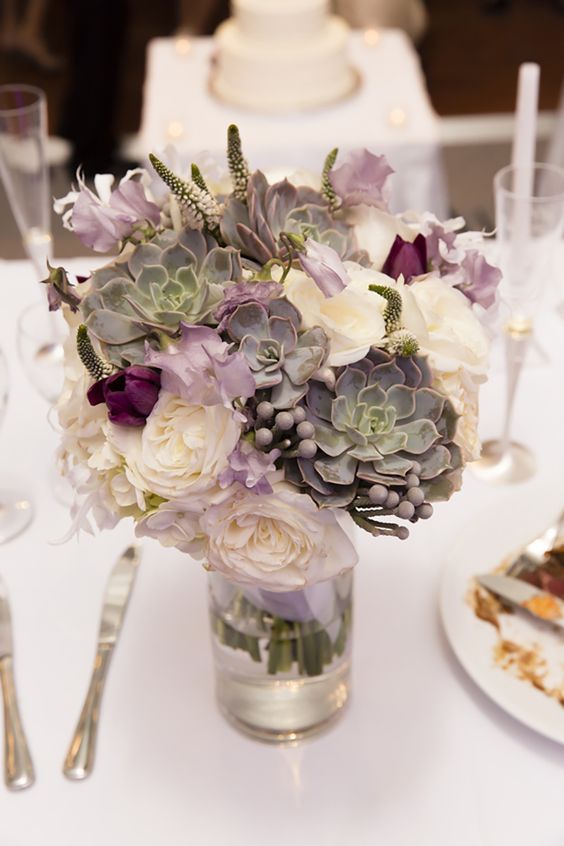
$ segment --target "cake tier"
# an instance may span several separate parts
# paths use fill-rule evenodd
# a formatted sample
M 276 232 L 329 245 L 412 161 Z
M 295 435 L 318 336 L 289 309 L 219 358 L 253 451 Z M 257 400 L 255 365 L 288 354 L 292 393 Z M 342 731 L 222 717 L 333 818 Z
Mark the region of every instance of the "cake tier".
M 290 41 L 307 40 L 318 36 L 325 26 L 328 13 L 328 0 L 232 0 L 233 15 L 238 24 L 240 35 L 246 39 L 264 41 Z
M 224 22 L 217 31 L 217 66 L 213 81 L 214 92 L 222 99 L 228 102 L 257 110 L 275 112 L 309 108 L 326 104 L 342 98 L 352 91 L 356 83 L 356 74 L 349 64 L 347 50 L 349 30 L 347 24 L 339 18 L 330 16 L 313 39 L 304 44 L 283 44 L 250 41 L 242 36 L 237 20 L 233 19 Z

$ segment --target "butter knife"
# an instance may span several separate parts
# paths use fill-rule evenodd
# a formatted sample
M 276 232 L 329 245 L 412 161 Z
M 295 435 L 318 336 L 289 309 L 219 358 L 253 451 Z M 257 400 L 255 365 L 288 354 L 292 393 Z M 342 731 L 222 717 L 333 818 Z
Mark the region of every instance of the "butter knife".
M 140 556 L 139 548 L 133 545 L 126 549 L 112 570 L 107 583 L 103 606 L 94 666 L 89 687 L 75 731 L 63 765 L 63 774 L 71 780 L 82 780 L 90 774 L 94 766 L 97 734 L 101 701 L 110 661 L 122 627 L 125 614 L 134 583 Z
M 512 604 L 527 611 L 540 621 L 558 626 L 564 629 L 564 602 L 555 596 L 532 585 L 516 578 L 499 574 L 484 574 L 477 577 L 478 584 Z
M 4 713 L 4 777 L 7 787 L 12 790 L 22 790 L 32 785 L 35 780 L 34 769 L 23 728 L 17 700 L 13 668 L 13 646 L 11 616 L 7 593 L 4 582 L 0 577 L 0 674 L 2 689 Z

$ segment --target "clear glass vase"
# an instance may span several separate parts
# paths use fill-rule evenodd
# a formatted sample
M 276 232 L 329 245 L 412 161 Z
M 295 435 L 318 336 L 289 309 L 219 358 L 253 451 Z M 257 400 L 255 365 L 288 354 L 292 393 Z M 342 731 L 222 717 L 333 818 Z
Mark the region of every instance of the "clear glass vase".
M 349 697 L 352 621 L 352 570 L 345 574 L 299 591 L 273 592 L 236 583 L 215 572 L 209 574 L 210 616 L 213 649 L 215 662 L 217 697 L 222 714 L 241 731 L 263 741 L 284 744 L 314 735 L 330 726 L 342 713 Z

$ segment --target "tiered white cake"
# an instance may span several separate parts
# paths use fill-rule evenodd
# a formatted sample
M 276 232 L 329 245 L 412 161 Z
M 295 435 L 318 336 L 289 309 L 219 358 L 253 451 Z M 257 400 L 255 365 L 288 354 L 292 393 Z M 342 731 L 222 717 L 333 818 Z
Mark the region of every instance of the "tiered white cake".
M 216 67 L 212 79 L 213 90 L 221 99 L 234 104 L 259 110 L 272 112 L 311 108 L 335 101 L 350 93 L 356 83 L 356 75 L 349 63 L 347 51 L 349 28 L 341 18 L 329 14 L 329 0 L 232 0 L 233 17 L 221 24 L 216 33 L 217 51 Z

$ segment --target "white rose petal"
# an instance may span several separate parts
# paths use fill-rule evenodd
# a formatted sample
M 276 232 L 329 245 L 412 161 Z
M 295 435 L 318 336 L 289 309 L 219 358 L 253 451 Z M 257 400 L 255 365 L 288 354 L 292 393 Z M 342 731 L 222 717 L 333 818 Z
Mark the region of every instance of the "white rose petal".
M 399 218 L 377 208 L 361 205 L 347 210 L 347 221 L 353 225 L 359 249 L 367 251 L 374 266 L 381 268 L 387 258 L 396 236 L 400 235 L 405 241 L 413 242 L 418 233 Z
M 390 285 L 391 279 L 375 271 L 363 268 L 350 261 L 345 264 L 350 281 L 344 290 L 332 297 L 325 297 L 313 280 L 302 271 L 292 270 L 285 281 L 285 296 L 301 312 L 304 327 L 320 326 L 324 329 L 330 340 L 329 366 L 340 366 L 357 361 L 365 356 L 371 345 L 380 343 L 386 334 L 383 316 L 388 301 L 368 289 L 371 284 Z

